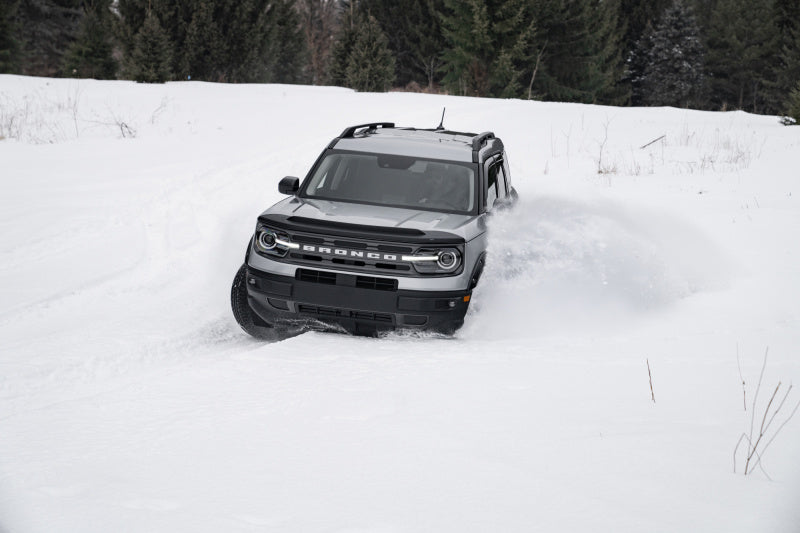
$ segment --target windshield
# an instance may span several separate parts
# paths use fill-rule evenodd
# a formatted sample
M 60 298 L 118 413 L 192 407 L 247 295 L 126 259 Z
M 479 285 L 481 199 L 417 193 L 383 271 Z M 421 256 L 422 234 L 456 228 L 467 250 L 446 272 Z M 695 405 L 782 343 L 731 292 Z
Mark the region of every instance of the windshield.
M 359 153 L 334 152 L 326 156 L 317 168 L 305 189 L 304 196 L 314 198 L 437 211 L 465 213 L 473 212 L 476 204 L 475 183 L 476 166 L 466 163 L 421 159 L 405 156 Z

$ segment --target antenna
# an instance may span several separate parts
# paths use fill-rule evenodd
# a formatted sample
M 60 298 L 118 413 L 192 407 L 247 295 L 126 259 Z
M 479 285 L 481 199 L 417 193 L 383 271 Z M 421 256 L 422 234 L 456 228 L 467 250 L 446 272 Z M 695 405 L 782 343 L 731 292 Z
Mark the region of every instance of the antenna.
M 443 122 L 446 109 L 446 107 L 444 107 L 440 123 L 438 127 L 437 127 L 435 131 L 445 130 L 444 129 Z

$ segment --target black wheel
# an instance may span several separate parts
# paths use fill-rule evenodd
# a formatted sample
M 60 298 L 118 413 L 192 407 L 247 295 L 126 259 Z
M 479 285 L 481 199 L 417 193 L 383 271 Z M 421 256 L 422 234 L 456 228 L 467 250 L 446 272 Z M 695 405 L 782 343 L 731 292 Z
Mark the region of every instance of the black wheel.
M 273 327 L 256 315 L 248 304 L 246 269 L 246 265 L 243 264 L 238 271 L 233 281 L 231 289 L 231 303 L 233 314 L 237 322 L 244 331 L 255 338 L 262 339 L 270 339 L 274 336 Z

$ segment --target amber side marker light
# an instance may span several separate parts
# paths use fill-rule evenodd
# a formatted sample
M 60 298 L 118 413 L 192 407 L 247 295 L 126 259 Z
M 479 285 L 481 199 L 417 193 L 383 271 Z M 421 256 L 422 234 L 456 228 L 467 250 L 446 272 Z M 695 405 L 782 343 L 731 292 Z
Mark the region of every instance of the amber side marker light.
M 463 297 L 463 301 L 465 302 L 469 302 L 470 299 L 470 295 L 467 295 Z

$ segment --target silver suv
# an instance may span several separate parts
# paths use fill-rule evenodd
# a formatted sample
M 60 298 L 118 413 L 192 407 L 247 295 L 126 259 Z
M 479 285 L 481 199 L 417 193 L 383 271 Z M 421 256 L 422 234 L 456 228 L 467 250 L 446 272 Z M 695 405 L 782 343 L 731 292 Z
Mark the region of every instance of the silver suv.
M 502 141 L 490 132 L 474 134 L 435 129 L 400 128 L 391 123 L 374 123 L 349 127 L 325 148 L 302 183 L 295 177 L 282 178 L 278 191 L 290 196 L 261 213 L 243 263 L 234 279 L 231 294 L 233 314 L 245 332 L 260 338 L 273 337 L 273 328 L 295 328 L 310 324 L 334 324 L 356 334 L 370 334 L 389 329 L 422 329 L 451 333 L 460 327 L 484 266 L 487 243 L 486 215 L 496 209 L 513 205 L 518 196 L 509 180 L 509 169 Z

